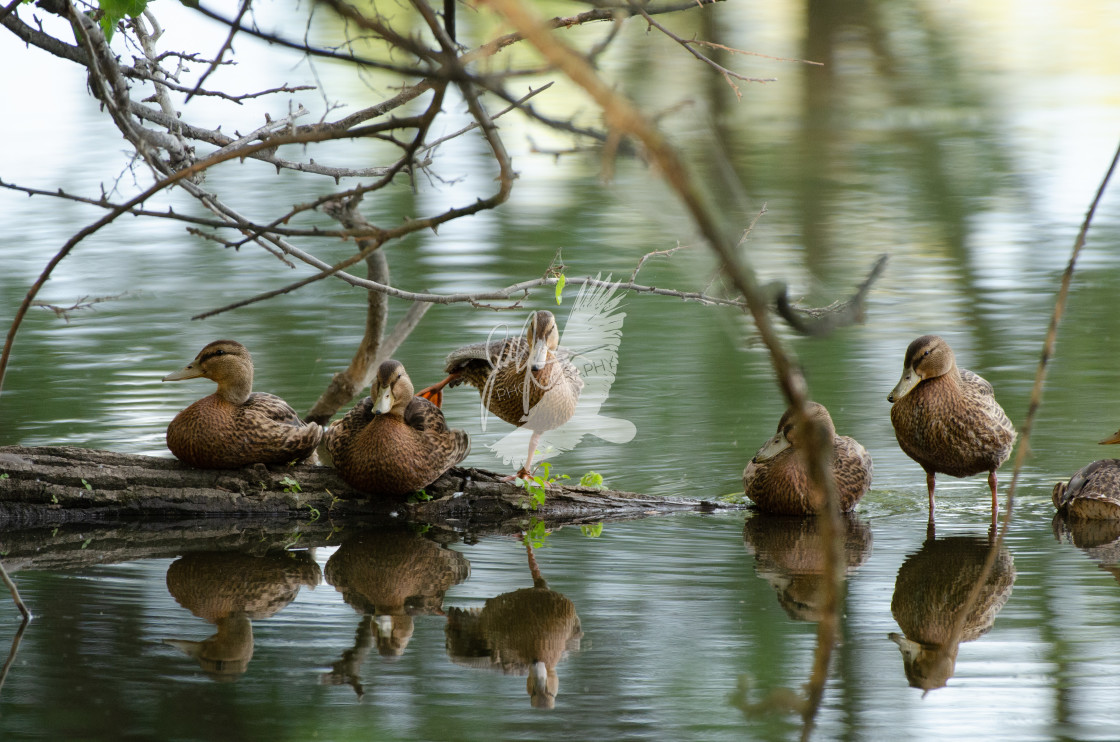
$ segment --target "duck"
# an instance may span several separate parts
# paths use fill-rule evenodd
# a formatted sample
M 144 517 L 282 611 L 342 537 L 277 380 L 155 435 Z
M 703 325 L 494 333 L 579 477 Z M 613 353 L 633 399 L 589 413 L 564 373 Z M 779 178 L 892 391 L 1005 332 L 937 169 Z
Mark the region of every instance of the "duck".
M 779 421 L 776 434 L 759 449 L 743 471 L 744 493 L 764 512 L 787 515 L 804 515 L 819 512 L 826 504 L 823 494 L 811 486 L 804 459 L 809 442 L 810 423 L 823 425 L 832 446 L 831 468 L 839 500 L 840 512 L 850 512 L 868 490 L 872 480 L 873 465 L 871 456 L 863 446 L 851 437 L 837 435 L 831 416 L 823 405 L 811 401 L 806 403 L 808 420 L 799 420 L 792 407 L 786 410 Z
M 997 470 L 1009 457 L 1017 435 L 1011 422 L 995 398 L 992 385 L 974 372 L 958 367 L 952 349 L 941 336 L 925 335 L 914 340 L 905 351 L 903 375 L 886 399 L 892 404 L 890 415 L 898 443 L 904 452 L 922 466 L 926 473 L 930 521 L 934 516 L 935 475 L 940 472 L 957 478 L 987 472 L 992 502 L 992 518 L 997 514 Z
M 233 340 L 217 340 L 206 345 L 191 362 L 181 369 L 163 377 L 162 382 L 207 378 L 217 383 L 217 390 L 212 394 L 196 401 L 176 415 L 167 428 L 167 446 L 174 456 L 189 466 L 207 469 L 241 468 L 257 464 L 284 464 L 311 458 L 323 435 L 323 428 L 315 423 L 305 423 L 283 399 L 272 394 L 252 391 L 254 368 L 251 355 L 245 346 Z
M 1052 491 L 1052 500 L 1058 512 L 1077 519 L 1090 520 L 1120 520 L 1120 459 L 1104 459 L 1095 461 L 1081 468 L 1067 482 L 1057 482 Z M 1110 438 L 1100 442 L 1102 444 L 1120 443 L 1120 431 Z
M 525 335 L 481 342 L 461 347 L 448 355 L 445 366 L 446 379 L 421 391 L 419 395 L 440 405 L 443 387 L 454 387 L 465 382 L 479 389 L 484 406 L 502 420 L 518 427 L 527 426 L 532 432 L 525 462 L 511 479 L 529 477 L 537 445 L 543 433 L 561 427 L 573 417 L 584 384 L 578 369 L 570 360 L 570 353 L 559 348 L 559 332 L 555 317 L 549 310 L 539 310 L 529 316 Z
M 351 486 L 369 494 L 391 497 L 413 493 L 430 484 L 466 457 L 470 449 L 469 437 L 465 431 L 448 428 L 442 411 L 429 400 L 414 395 L 414 386 L 401 361 L 389 359 L 380 365 L 369 397 L 363 399 L 341 419 L 331 424 L 324 436 L 325 444 L 341 477 Z

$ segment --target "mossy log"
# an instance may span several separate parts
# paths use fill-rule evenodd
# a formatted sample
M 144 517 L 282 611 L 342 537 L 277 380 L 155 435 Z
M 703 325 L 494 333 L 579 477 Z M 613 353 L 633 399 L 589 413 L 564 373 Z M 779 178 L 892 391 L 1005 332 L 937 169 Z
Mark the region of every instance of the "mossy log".
M 276 516 L 343 521 L 349 518 L 393 516 L 407 521 L 436 524 L 464 532 L 480 526 L 488 531 L 512 529 L 532 516 L 550 525 L 562 523 L 574 524 L 678 511 L 708 511 L 735 506 L 687 498 L 666 498 L 621 491 L 555 484 L 550 486 L 545 504 L 532 511 L 525 490 L 485 470 L 453 468 L 425 490 L 430 500 L 375 498 L 349 488 L 331 467 L 307 465 L 285 466 L 258 465 L 240 470 L 203 470 L 190 468 L 173 459 L 70 447 L 0 447 L 0 528 L 139 517 Z

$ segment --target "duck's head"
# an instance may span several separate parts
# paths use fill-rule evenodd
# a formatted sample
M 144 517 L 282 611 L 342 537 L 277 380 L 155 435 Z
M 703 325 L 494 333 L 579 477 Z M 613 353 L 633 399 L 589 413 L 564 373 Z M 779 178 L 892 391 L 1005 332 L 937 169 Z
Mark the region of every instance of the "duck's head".
M 549 668 L 543 661 L 535 660 L 530 667 L 526 683 L 527 691 L 531 699 L 531 707 L 536 708 L 553 709 L 555 705 L 559 681 L 555 668 Z
M 251 392 L 254 372 L 251 354 L 242 344 L 231 340 L 217 340 L 206 345 L 190 363 L 181 369 L 165 376 L 162 381 L 175 381 L 203 377 L 218 383 L 218 395 L 238 404 L 243 403 Z
M 916 339 L 908 346 L 904 360 L 904 368 L 900 381 L 888 396 L 888 402 L 895 403 L 907 394 L 923 380 L 946 374 L 955 367 L 955 357 L 947 342 L 938 335 L 926 335 Z
M 811 423 L 825 426 L 829 439 L 835 436 L 835 428 L 830 415 L 825 407 L 818 403 L 810 401 L 806 403 L 808 420 L 799 420 L 792 407 L 786 410 L 779 422 L 776 434 L 763 445 L 756 454 L 753 461 L 758 462 L 769 460 L 788 447 L 805 448 L 808 440 Z
M 559 341 L 559 332 L 554 315 L 546 310 L 538 310 L 530 317 L 529 324 L 526 334 L 530 350 L 530 366 L 532 371 L 540 371 L 547 365 L 549 353 L 557 349 Z
M 386 360 L 379 366 L 376 378 L 372 386 L 372 396 L 374 404 L 374 412 L 381 414 L 392 413 L 398 416 L 403 416 L 405 409 L 414 396 L 414 387 L 402 363 L 395 360 Z

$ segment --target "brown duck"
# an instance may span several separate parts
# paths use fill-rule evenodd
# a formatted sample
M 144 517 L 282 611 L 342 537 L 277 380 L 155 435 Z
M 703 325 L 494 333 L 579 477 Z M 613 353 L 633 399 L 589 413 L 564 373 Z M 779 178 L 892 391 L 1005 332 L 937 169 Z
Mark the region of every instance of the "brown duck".
M 394 359 L 381 363 L 373 387 L 373 396 L 363 399 L 341 419 L 331 425 L 324 436 L 326 445 L 342 478 L 353 487 L 368 493 L 385 496 L 397 496 L 412 493 L 436 480 L 451 467 L 461 462 L 469 452 L 469 439 L 466 431 L 449 429 L 440 409 L 426 399 L 414 395 L 414 387 L 402 364 Z
M 199 468 L 240 468 L 258 463 L 283 464 L 307 458 L 313 454 L 324 432 L 317 423 L 304 423 L 287 403 L 275 395 L 260 392 L 252 393 L 254 369 L 250 352 L 241 344 L 231 340 L 218 340 L 205 346 L 190 364 L 162 378 L 164 382 L 203 377 L 218 383 L 216 392 L 195 402 L 177 414 L 167 428 L 167 445 L 171 452 L 184 463 Z
M 1066 482 L 1060 482 L 1055 485 L 1052 492 L 1052 499 L 1057 510 L 1075 518 L 1089 520 L 1113 520 L 1120 519 L 1120 459 L 1105 459 L 1093 462 L 1083 467 Z
M 914 340 L 907 349 L 901 379 L 887 397 L 892 404 L 891 419 L 899 445 L 905 453 L 920 464 L 926 472 L 930 519 L 934 511 L 935 474 L 942 473 L 957 477 L 964 477 L 987 471 L 994 519 L 997 508 L 997 484 L 996 471 L 1009 456 L 1016 437 L 1012 424 L 995 398 L 991 384 L 973 372 L 958 368 L 952 350 L 942 337 L 927 334 Z
M 798 422 L 792 408 L 784 413 L 779 422 L 776 434 L 760 448 L 742 473 L 745 494 L 763 511 L 777 514 L 800 515 L 818 512 L 825 504 L 824 494 L 812 487 L 804 459 L 808 444 L 809 422 Z M 837 435 L 830 415 L 824 406 L 815 402 L 807 402 L 809 420 L 823 424 L 832 443 L 831 467 L 842 513 L 852 510 L 870 487 L 872 476 L 872 460 L 865 448 L 851 437 Z
M 460 348 L 449 355 L 446 364 L 447 379 L 422 391 L 421 395 L 439 405 L 443 386 L 454 387 L 465 382 L 479 389 L 484 405 L 502 420 L 519 427 L 525 425 L 532 431 L 526 460 L 517 476 L 528 476 L 536 448 L 542 434 L 566 423 L 574 414 L 583 385 L 578 369 L 570 360 L 567 352 L 558 349 L 559 333 L 554 315 L 545 309 L 531 314 L 525 335 L 477 343 Z

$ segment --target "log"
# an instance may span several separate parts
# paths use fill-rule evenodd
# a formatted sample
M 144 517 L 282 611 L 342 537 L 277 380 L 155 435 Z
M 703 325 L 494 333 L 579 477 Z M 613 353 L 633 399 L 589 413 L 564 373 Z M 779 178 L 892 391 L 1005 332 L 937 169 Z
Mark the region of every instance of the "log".
M 70 447 L 0 446 L 0 528 L 6 529 L 123 518 L 194 518 L 206 516 L 275 517 L 338 521 L 357 518 L 398 518 L 410 522 L 432 524 L 458 531 L 517 532 L 534 517 L 550 527 L 561 524 L 591 523 L 660 513 L 728 509 L 740 506 L 686 498 L 655 497 L 631 492 L 557 484 L 550 485 L 546 501 L 534 510 L 524 489 L 487 470 L 454 468 L 424 490 L 429 498 L 389 499 L 372 497 L 348 487 L 333 468 L 313 465 L 275 466 L 257 465 L 239 470 L 204 470 L 191 468 L 174 459 Z

